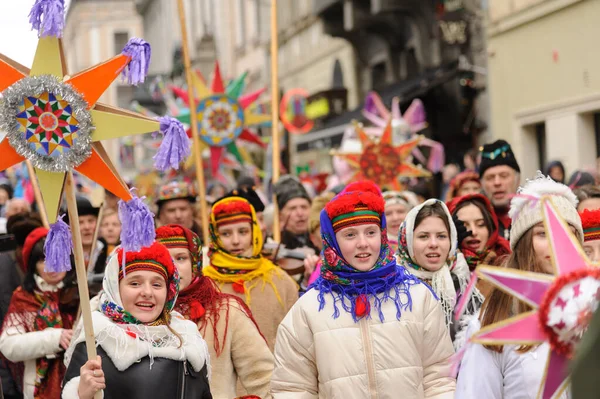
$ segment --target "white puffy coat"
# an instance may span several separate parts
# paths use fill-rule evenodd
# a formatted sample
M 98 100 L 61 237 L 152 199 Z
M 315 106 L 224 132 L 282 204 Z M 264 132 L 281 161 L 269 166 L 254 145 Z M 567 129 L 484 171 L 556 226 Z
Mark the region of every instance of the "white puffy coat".
M 305 399 L 324 398 L 365 399 L 371 398 L 388 399 L 403 397 L 415 399 L 426 398 L 449 399 L 454 397 L 455 379 L 450 376 L 450 358 L 454 353 L 443 313 L 440 305 L 424 284 L 411 287 L 412 311 L 406 310 L 402 312 L 401 320 L 397 321 L 395 304 L 390 301 L 383 304 L 385 322 L 381 322 L 373 306 L 370 319 L 363 318 L 355 323 L 350 314 L 341 309 L 339 318 L 333 318 L 333 298 L 330 293 L 325 296 L 326 304 L 323 310 L 319 311 L 318 291 L 313 289 L 304 294 L 292 308 L 279 327 L 275 350 L 275 367 L 271 384 L 274 399 Z

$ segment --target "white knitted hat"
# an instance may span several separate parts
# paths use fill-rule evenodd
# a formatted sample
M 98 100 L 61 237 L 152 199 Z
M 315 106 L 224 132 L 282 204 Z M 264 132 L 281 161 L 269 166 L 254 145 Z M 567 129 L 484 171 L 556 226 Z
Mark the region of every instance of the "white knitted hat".
M 534 179 L 528 179 L 524 186 L 518 188 L 517 195 L 511 201 L 509 215 L 512 221 L 510 236 L 510 244 L 512 251 L 520 239 L 530 228 L 543 221 L 543 216 L 540 199 L 545 196 L 551 197 L 552 202 L 559 214 L 567 223 L 576 228 L 578 239 L 582 242 L 583 236 L 582 223 L 576 208 L 578 203 L 578 200 L 570 188 L 564 184 L 558 183 L 538 171 Z

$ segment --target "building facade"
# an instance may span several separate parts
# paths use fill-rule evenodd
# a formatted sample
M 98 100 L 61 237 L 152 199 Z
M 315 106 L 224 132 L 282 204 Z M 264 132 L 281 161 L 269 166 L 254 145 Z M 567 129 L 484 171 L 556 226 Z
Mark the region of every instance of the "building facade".
M 596 160 L 600 155 L 600 54 L 594 50 L 594 40 L 600 33 L 596 18 L 600 13 L 600 0 L 490 0 L 488 22 L 488 60 L 491 110 L 491 128 L 494 136 L 508 140 L 513 146 L 525 177 L 530 177 L 548 161 L 558 159 L 564 163 L 568 174 L 579 168 L 596 168 Z
M 119 54 L 130 38 L 135 37 L 143 37 L 142 20 L 138 14 L 133 0 L 72 0 L 67 14 L 63 40 L 69 73 L 75 73 L 105 61 Z M 142 150 L 143 146 L 135 146 L 139 138 L 131 139 L 111 139 L 103 142 L 112 161 L 125 177 L 133 177 L 140 162 L 146 156 Z M 117 78 L 101 97 L 99 101 L 106 104 L 128 109 L 134 95 L 134 88 Z

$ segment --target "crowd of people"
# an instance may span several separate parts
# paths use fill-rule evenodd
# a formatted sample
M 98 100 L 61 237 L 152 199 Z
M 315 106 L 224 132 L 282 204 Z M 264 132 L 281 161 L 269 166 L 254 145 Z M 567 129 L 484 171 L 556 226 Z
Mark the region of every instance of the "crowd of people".
M 151 246 L 127 253 L 120 245 L 121 224 L 116 197 L 108 195 L 100 208 L 83 195 L 77 197 L 78 220 L 87 269 L 97 358 L 88 358 L 75 272 L 47 272 L 44 247 L 49 232 L 35 211 L 35 205 L 13 195 L 11 183 L 0 184 L 0 262 L 0 374 L 3 398 L 93 398 L 101 390 L 105 398 L 372 398 L 472 398 L 507 399 L 536 398 L 549 345 L 496 346 L 465 343 L 482 328 L 529 310 L 528 306 L 482 280 L 469 290 L 472 273 L 480 265 L 495 265 L 528 272 L 553 273 L 539 197 L 548 196 L 591 260 L 600 262 L 600 191 L 592 174 L 578 171 L 565 185 L 566 171 L 560 162 L 552 162 L 544 172 L 525 180 L 509 144 L 501 140 L 485 145 L 465 163 L 465 169 L 447 177 L 441 199 L 424 197 L 420 190 L 388 191 L 368 181 L 355 182 L 312 196 L 300 180 L 287 174 L 273 185 L 277 207 L 270 204 L 251 178 L 241 178 L 237 187 L 211 186 L 207 192 L 210 241 L 204 243 L 197 193 L 190 182 L 170 181 L 158 189 L 154 202 L 156 238 Z M 277 209 L 282 242 L 272 241 L 273 214 Z M 467 304 L 461 320 L 455 320 L 455 309 L 461 301 Z M 464 351 L 459 365 L 454 354 Z M 560 399 L 571 397 L 568 389 Z

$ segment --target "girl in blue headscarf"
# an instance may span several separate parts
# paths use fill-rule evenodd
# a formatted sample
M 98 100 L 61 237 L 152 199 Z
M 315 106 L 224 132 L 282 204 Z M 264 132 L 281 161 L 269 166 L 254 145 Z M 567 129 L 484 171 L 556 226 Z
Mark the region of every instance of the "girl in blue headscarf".
M 321 276 L 291 309 L 279 327 L 275 350 L 275 368 L 271 384 L 274 398 L 290 398 L 300 391 L 307 394 L 302 397 L 319 398 L 342 397 L 352 398 L 377 397 L 381 399 L 396 398 L 400 395 L 413 398 L 454 398 L 455 380 L 449 376 L 450 358 L 454 353 L 442 310 L 430 289 L 397 264 L 388 244 L 384 211 L 384 200 L 377 186 L 369 182 L 359 182 L 350 185 L 325 206 L 321 214 L 321 227 L 323 243 Z

